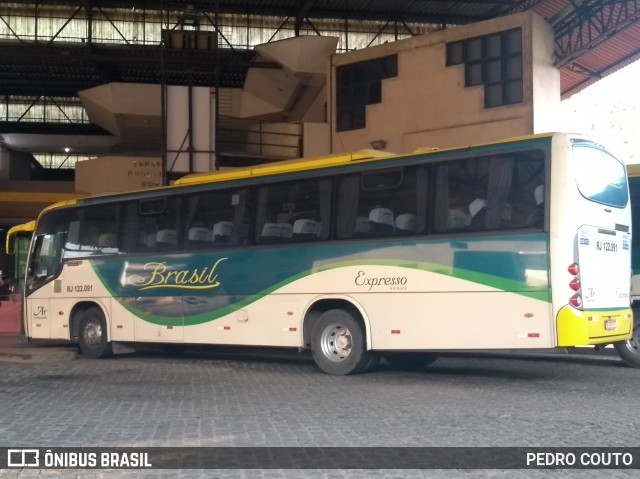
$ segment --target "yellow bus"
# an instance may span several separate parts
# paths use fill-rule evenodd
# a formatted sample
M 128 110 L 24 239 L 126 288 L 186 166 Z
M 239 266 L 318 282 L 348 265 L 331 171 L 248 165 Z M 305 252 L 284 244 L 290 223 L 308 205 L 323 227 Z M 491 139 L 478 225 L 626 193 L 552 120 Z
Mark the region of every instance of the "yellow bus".
M 10 228 L 6 235 L 5 242 L 5 251 L 7 256 L 13 259 L 14 267 L 13 265 L 14 276 L 12 280 L 12 287 L 14 292 L 19 293 L 23 291 L 26 263 L 31 238 L 35 229 L 36 220 L 17 225 Z
M 630 306 L 631 215 L 625 166 L 602 146 L 581 136 L 553 133 L 506 140 L 490 144 L 401 155 L 365 151 L 189 176 L 169 187 L 69 201 L 47 208 L 38 218 L 28 262 L 25 295 L 25 332 L 28 337 L 76 340 L 86 358 L 111 356 L 115 345 L 141 343 L 264 346 L 310 350 L 320 371 L 340 375 L 371 371 L 382 357 L 393 363 L 429 364 L 443 351 L 559 347 L 613 343 L 631 339 L 632 313 Z

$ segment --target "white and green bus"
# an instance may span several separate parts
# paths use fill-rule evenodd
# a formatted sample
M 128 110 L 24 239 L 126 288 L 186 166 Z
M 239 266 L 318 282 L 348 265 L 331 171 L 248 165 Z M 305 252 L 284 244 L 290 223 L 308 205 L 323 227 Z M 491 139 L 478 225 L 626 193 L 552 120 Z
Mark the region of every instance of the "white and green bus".
M 381 356 L 393 363 L 428 364 L 442 351 L 552 348 L 629 341 L 633 325 L 630 304 L 631 214 L 625 165 L 598 144 L 576 135 L 544 134 L 458 149 L 420 151 L 402 156 L 366 151 L 184 177 L 171 187 L 68 201 L 48 208 L 39 216 L 29 255 L 25 294 L 24 327 L 27 337 L 77 340 L 84 355 L 93 359 L 113 354 L 114 345 L 142 343 L 262 346 L 310 350 L 320 370 L 332 374 L 350 374 L 372 370 Z

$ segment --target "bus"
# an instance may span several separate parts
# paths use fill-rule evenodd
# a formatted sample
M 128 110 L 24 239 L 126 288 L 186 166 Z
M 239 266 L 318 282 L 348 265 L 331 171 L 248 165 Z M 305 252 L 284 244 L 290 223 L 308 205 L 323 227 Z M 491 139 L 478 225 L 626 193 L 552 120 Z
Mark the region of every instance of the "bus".
M 3 333 L 23 333 L 22 308 L 22 295 L 24 291 L 24 282 L 27 257 L 31 240 L 35 227 L 35 220 L 27 223 L 11 227 L 3 238 L 5 242 L 5 248 L 3 262 L 6 268 L 3 272 L 0 281 L 0 328 Z
M 615 343 L 614 346 L 621 359 L 631 366 L 640 367 L 640 164 L 627 165 L 630 199 L 632 210 L 632 274 L 631 297 L 632 307 L 634 314 L 634 318 L 633 335 L 629 340 L 621 342 Z
M 12 288 L 14 293 L 22 293 L 24 289 L 24 282 L 27 256 L 29 251 L 29 246 L 35 227 L 36 221 L 29 221 L 27 223 L 16 225 L 9 229 L 6 235 L 5 244 L 5 252 L 8 257 L 13 259 L 13 281 Z
M 383 357 L 392 364 L 428 365 L 443 352 L 461 350 L 538 349 L 614 343 L 631 339 L 633 318 L 630 306 L 631 213 L 625 165 L 599 144 L 576 134 L 550 133 L 461 148 L 421 150 L 402 156 L 371 150 L 186 176 L 167 187 L 66 201 L 47 208 L 37 220 L 28 261 L 24 307 L 24 329 L 27 337 L 75 340 L 86 358 L 103 358 L 136 343 L 278 347 L 309 351 L 320 371 L 337 376 L 371 371 Z

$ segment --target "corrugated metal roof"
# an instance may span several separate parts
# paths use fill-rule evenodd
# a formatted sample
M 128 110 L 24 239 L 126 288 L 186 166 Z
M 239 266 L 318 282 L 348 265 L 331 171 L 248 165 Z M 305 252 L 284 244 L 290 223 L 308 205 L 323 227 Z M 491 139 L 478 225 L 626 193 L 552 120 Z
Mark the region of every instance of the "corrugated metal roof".
M 557 42 L 567 41 L 567 36 L 572 35 L 574 42 L 579 29 L 576 25 L 576 21 L 591 22 L 593 29 L 584 28 L 582 39 L 585 45 L 568 64 L 561 66 L 561 96 L 567 98 L 604 77 L 640 59 L 640 2 L 636 0 L 613 2 L 604 0 L 576 2 L 571 0 L 542 0 L 532 6 L 532 10 L 539 14 L 554 27 Z M 598 22 L 600 13 L 603 13 L 603 23 Z M 567 25 L 573 25 L 573 29 L 565 30 Z M 581 10 L 576 12 L 576 3 Z M 563 53 L 558 51 L 558 56 Z

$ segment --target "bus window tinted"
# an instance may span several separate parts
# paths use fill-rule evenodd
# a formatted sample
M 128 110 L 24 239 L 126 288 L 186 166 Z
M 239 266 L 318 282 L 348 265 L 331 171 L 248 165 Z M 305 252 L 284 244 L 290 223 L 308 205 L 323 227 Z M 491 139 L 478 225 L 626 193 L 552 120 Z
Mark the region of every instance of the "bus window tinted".
M 427 166 L 414 166 L 401 169 L 397 168 L 347 175 L 339 179 L 337 206 L 337 235 L 339 239 L 407 235 L 425 233 L 428 204 Z
M 308 241 L 316 241 L 328 238 L 331 218 L 331 179 L 315 179 L 304 181 L 281 183 L 258 188 L 255 221 L 255 230 L 256 242 L 262 244 Z
M 112 205 L 91 206 L 72 210 L 69 225 L 69 229 L 65 249 L 65 258 L 77 257 L 98 254 L 113 254 L 118 253 L 117 238 L 117 217 L 118 205 Z
M 542 226 L 544 217 L 544 191 L 545 171 L 544 152 L 537 150 L 450 161 L 435 166 L 435 195 L 434 230 L 441 233 L 449 232 L 492 230 Z
M 248 240 L 249 222 L 247 203 L 247 190 L 243 189 L 234 190 L 219 190 L 197 193 L 188 197 L 187 202 L 185 228 L 186 248 L 191 249 L 196 249 L 246 244 Z
M 145 199 L 138 202 L 129 202 L 124 209 L 124 222 L 123 233 L 124 237 L 120 241 L 127 252 L 154 253 L 179 249 L 180 238 L 178 233 L 179 207 L 179 197 L 175 196 L 164 198 L 159 198 L 151 200 Z
M 626 173 L 624 165 L 618 160 L 604 151 L 587 142 L 575 143 L 573 149 L 576 183 L 581 194 L 587 199 L 613 207 L 625 207 L 628 201 L 628 194 L 626 184 Z

